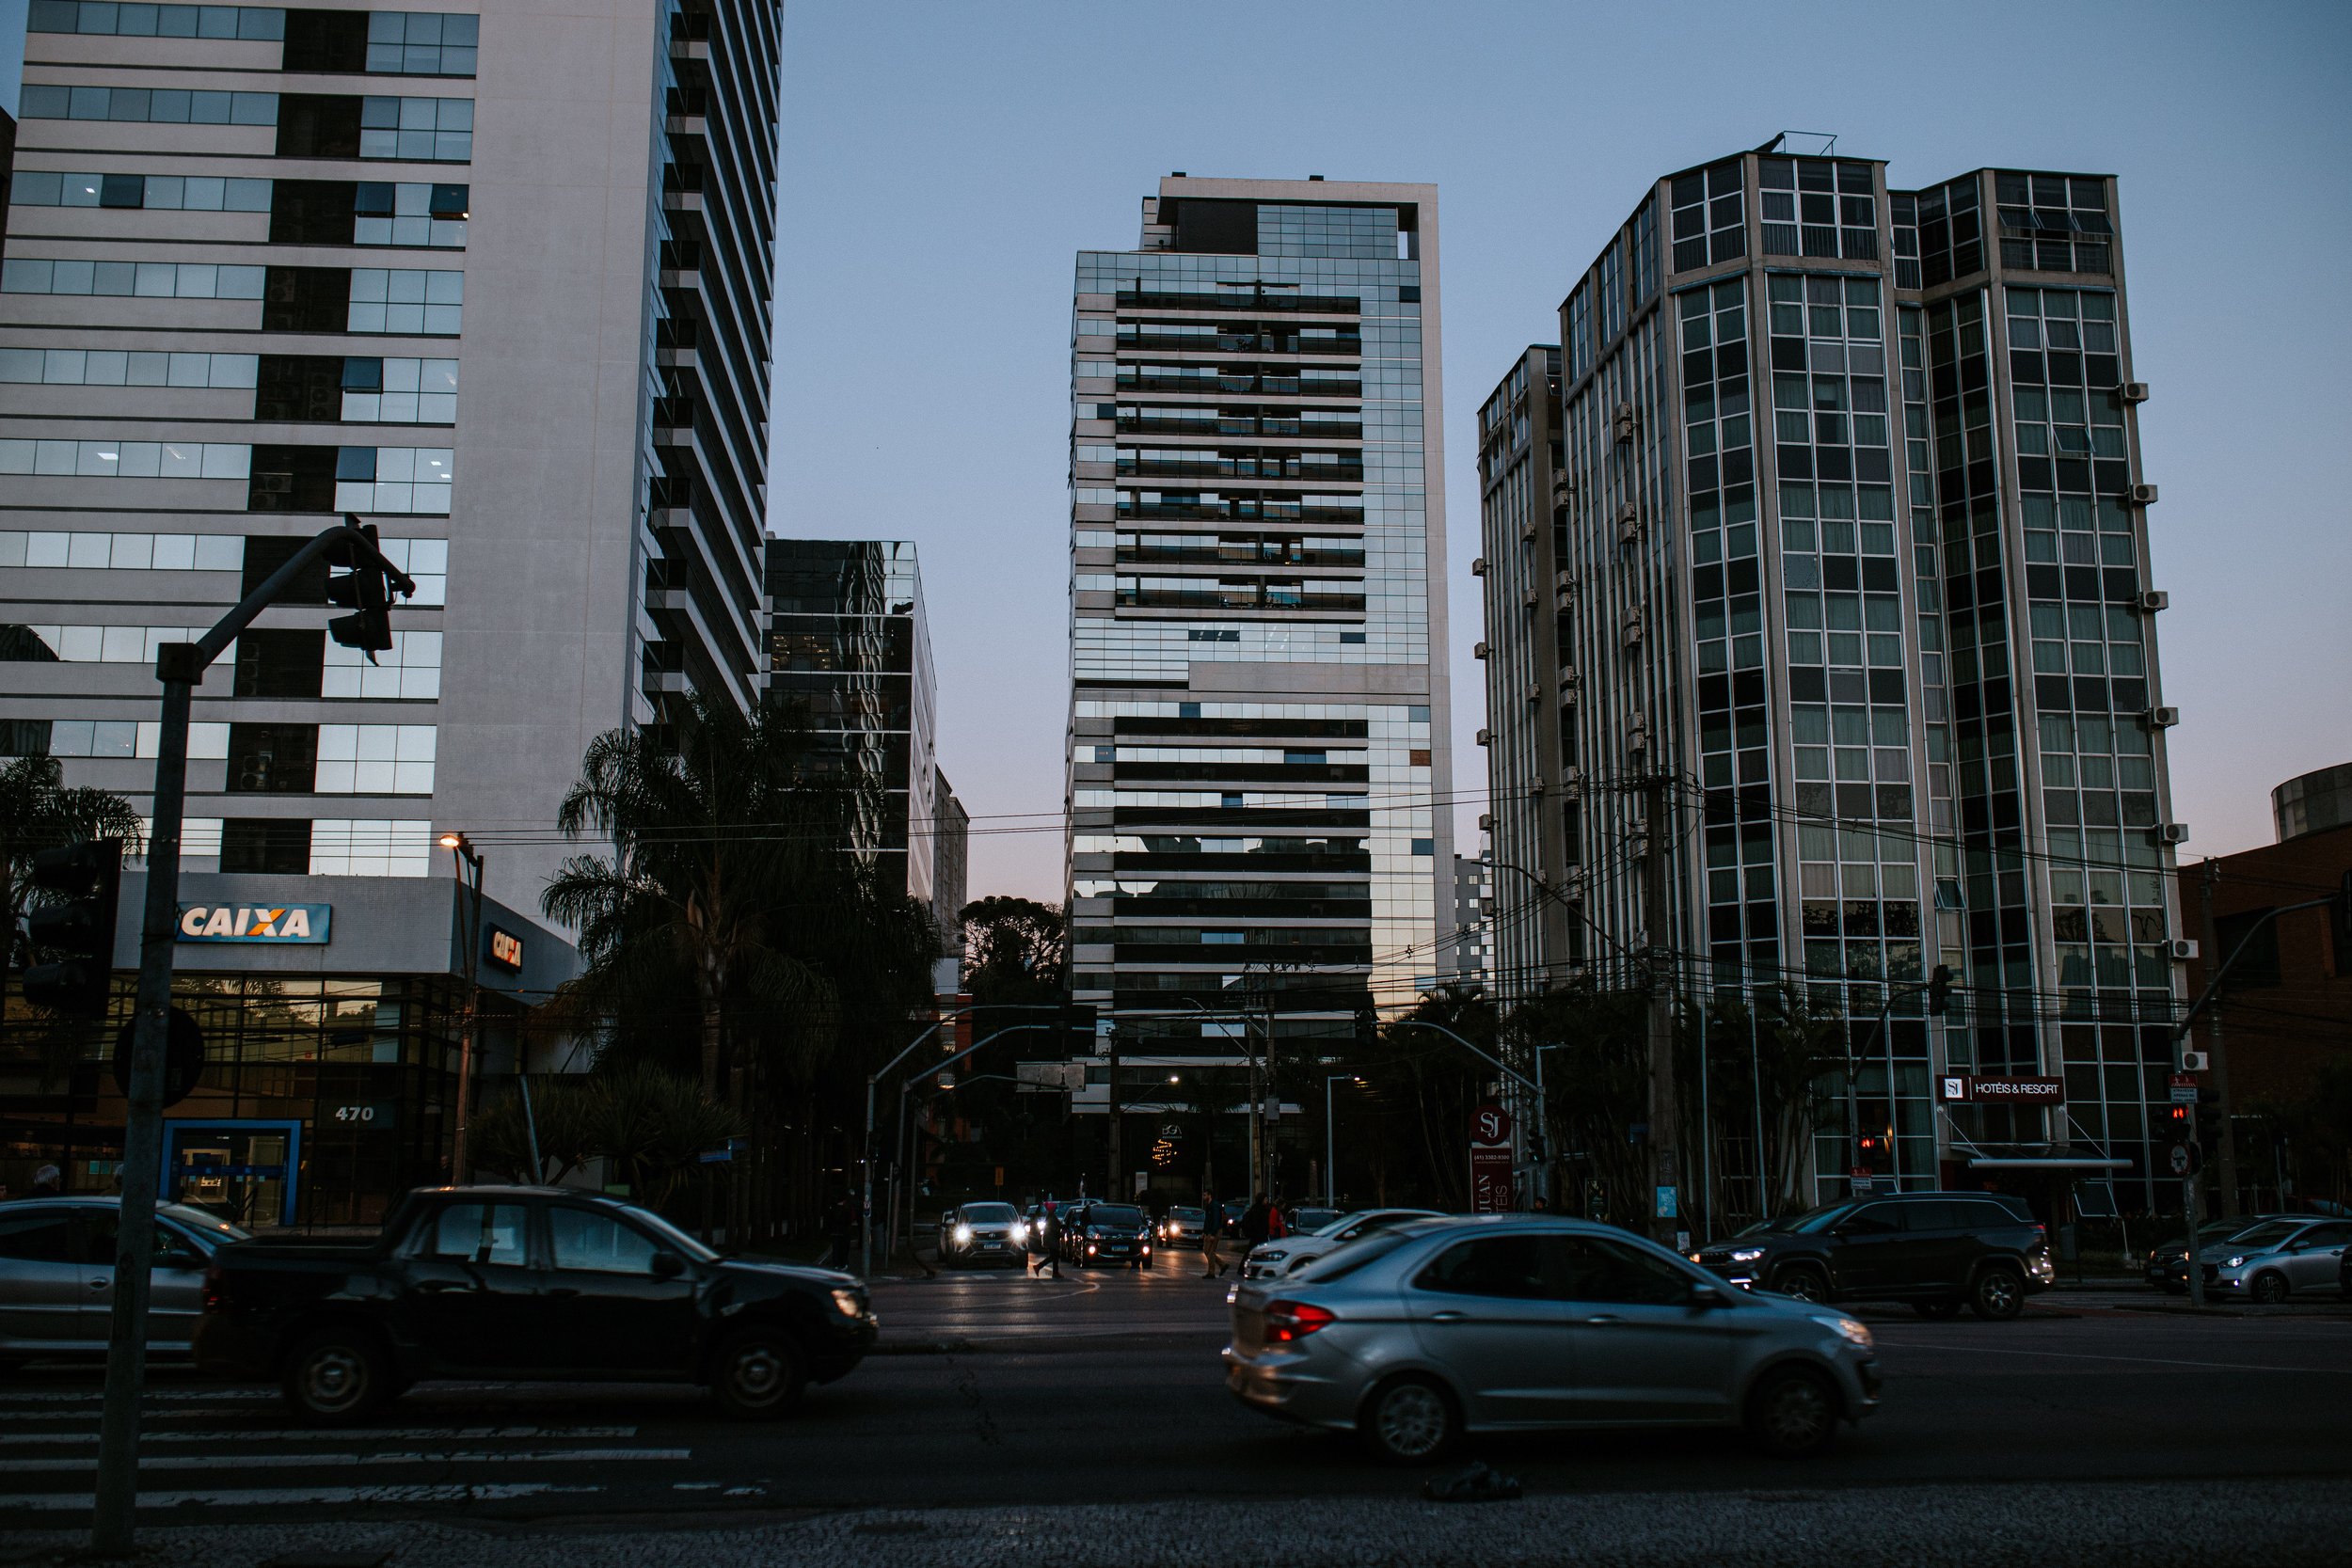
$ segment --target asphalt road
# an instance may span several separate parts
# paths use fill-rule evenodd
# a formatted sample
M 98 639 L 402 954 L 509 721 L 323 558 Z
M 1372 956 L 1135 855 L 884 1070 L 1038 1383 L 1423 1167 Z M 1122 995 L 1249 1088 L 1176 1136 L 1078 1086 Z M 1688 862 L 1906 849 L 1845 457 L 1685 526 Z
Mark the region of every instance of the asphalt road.
M 499 1528 L 756 1525 L 857 1510 L 1006 1510 L 1041 1503 L 1148 1504 L 1413 1497 L 1422 1478 L 1371 1465 L 1344 1440 L 1290 1430 L 1232 1403 L 1218 1374 L 1226 1287 L 1184 1270 L 1038 1280 L 1008 1273 L 879 1284 L 885 1350 L 781 1423 L 726 1422 L 691 1389 L 426 1384 L 365 1429 L 293 1431 L 273 1393 L 161 1374 L 151 1402 L 141 1506 L 155 1519 L 284 1524 L 393 1517 Z M 1818 1494 L 1839 1489 L 2244 1479 L 2301 1483 L 2352 1472 L 2352 1312 L 2340 1307 L 2217 1318 L 2145 1309 L 2153 1296 L 2051 1293 L 2009 1325 L 1869 1311 L 1888 1377 L 1882 1410 L 1824 1460 L 1798 1466 L 1758 1459 L 1732 1433 L 1591 1434 L 1490 1442 L 1474 1451 L 1523 1479 L 1531 1498 L 1661 1493 Z M 85 1523 L 99 1416 L 94 1370 L 37 1368 L 0 1386 L 0 1537 Z

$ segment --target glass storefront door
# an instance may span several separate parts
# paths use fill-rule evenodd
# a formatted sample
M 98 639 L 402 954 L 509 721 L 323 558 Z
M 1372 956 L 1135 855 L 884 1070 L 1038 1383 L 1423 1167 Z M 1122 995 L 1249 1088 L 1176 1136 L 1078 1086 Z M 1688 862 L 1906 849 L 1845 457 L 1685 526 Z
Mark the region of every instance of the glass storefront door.
M 249 1120 L 212 1122 L 167 1121 L 163 1179 L 165 1197 L 198 1207 L 247 1228 L 293 1224 L 299 1175 L 301 1131 L 299 1122 Z

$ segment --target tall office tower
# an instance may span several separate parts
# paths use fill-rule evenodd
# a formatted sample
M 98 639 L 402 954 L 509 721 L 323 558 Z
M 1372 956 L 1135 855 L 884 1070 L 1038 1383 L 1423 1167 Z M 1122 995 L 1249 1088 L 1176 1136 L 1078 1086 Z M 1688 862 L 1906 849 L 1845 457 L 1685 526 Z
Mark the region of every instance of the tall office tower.
M 1909 1187 L 2006 1172 L 2150 1179 L 2175 994 L 2170 824 L 2153 589 L 2138 442 L 2114 180 L 2089 175 L 1983 169 L 1916 191 L 1890 190 L 1876 161 L 1790 154 L 1778 143 L 1658 181 L 1568 293 L 1561 310 L 1563 405 L 1551 595 L 1531 579 L 1546 531 L 1489 542 L 1488 568 L 1531 578 L 1526 595 L 1488 594 L 1488 637 L 1536 668 L 1530 703 L 1492 687 L 1497 795 L 1559 720 L 1560 752 L 1541 759 L 1546 807 L 1576 824 L 1574 895 L 1597 933 L 1587 957 L 1597 978 L 1629 979 L 1640 947 L 1674 949 L 1684 984 L 1737 992 L 1791 982 L 1847 1016 L 1862 1062 L 1852 1097 L 1820 1129 L 1810 1164 L 1826 1196 L 1856 1167 Z M 2084 1098 L 2048 1108 L 1976 1082 L 2061 1076 Z M 1670 909 L 1645 908 L 1645 856 L 1667 856 Z M 1939 963 L 1956 976 L 1952 1010 L 1933 1016 L 1919 992 Z M 1511 929 L 1532 890 L 1514 878 L 1498 882 L 1499 925 Z M 1672 780 L 1669 820 L 1645 819 L 1647 784 Z
M 206 1083 L 167 1127 L 167 1189 L 258 1220 L 367 1220 L 412 1185 L 446 1178 L 465 1001 L 481 979 L 479 1085 L 515 1066 L 519 1011 L 574 970 L 571 947 L 535 921 L 546 879 L 571 848 L 549 830 L 593 736 L 662 721 L 690 689 L 748 704 L 763 663 L 760 578 L 779 18 L 774 4 L 589 0 L 559 8 L 466 3 L 420 11 L 40 1 L 32 9 L 0 317 L 0 754 L 57 756 L 68 783 L 117 790 L 145 810 L 154 772 L 157 646 L 193 638 L 342 514 L 372 523 L 420 592 L 394 610 L 395 646 L 373 662 L 330 639 L 322 571 L 258 619 L 195 694 L 178 989 L 208 1034 Z M 19 1014 L 0 1076 L 72 1182 L 98 1181 L 89 1125 L 120 1117 L 84 1041 L 71 1084 L 27 1054 Z M 464 831 L 485 857 L 486 918 L 472 923 L 436 836 Z M 119 970 L 138 961 L 135 912 L 116 948 Z
M 1437 201 L 1431 185 L 1175 177 L 1144 201 L 1140 247 L 1078 254 L 1073 357 L 1073 675 L 1068 870 L 1075 997 L 1115 1016 L 1123 1051 L 1238 1059 L 1244 1029 L 1311 1039 L 1352 1036 L 1366 997 L 1397 1007 L 1444 971 L 1437 938 L 1454 905 L 1444 629 Z
M 1563 893 L 1580 851 L 1577 797 L 1563 788 L 1564 741 L 1572 740 L 1558 694 L 1570 626 L 1560 563 L 1568 558 L 1565 514 L 1556 488 L 1561 471 L 1561 350 L 1537 344 L 1528 349 L 1482 406 L 1478 421 L 1483 552 L 1471 568 L 1482 580 L 1485 624 L 1493 633 L 1476 647 L 1484 668 L 1486 710 L 1495 720 L 1478 736 L 1486 751 L 1489 805 L 1483 821 L 1492 847 L 1489 895 L 1491 995 L 1505 1005 L 1568 979 L 1583 958 L 1583 933 Z
M 152 775 L 139 724 L 155 717 L 154 647 L 202 627 L 340 514 L 373 522 L 421 591 L 394 613 L 398 645 L 374 664 L 326 638 L 318 582 L 263 616 L 198 691 L 190 795 L 192 869 L 421 877 L 436 829 L 538 831 L 493 856 L 490 886 L 527 910 L 566 848 L 545 832 L 593 735 L 658 722 L 691 689 L 748 704 L 758 677 L 779 16 L 773 3 L 589 0 L 558 12 L 498 4 L 413 11 L 40 1 L 34 6 L 0 322 L 0 619 L 22 627 L 0 683 L 8 749 L 63 756 L 70 778 L 145 799 Z
M 875 787 L 874 814 L 857 827 L 854 849 L 879 857 L 890 881 L 924 904 L 936 904 L 935 857 L 942 779 L 935 763 L 935 678 L 915 546 L 897 541 L 819 541 L 771 538 L 766 552 L 770 608 L 767 701 L 807 721 L 818 743 L 836 752 L 839 768 Z

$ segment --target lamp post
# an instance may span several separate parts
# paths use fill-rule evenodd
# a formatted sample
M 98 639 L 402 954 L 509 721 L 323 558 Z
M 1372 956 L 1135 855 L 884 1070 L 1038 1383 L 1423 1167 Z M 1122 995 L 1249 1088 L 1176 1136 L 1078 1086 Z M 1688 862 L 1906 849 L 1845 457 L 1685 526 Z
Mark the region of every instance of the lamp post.
M 455 1126 L 452 1160 L 452 1184 L 463 1184 L 469 1178 L 469 1123 L 479 996 L 479 957 L 481 944 L 484 860 L 464 832 L 453 831 L 439 834 L 438 844 L 453 852 L 460 883 L 470 890 L 464 909 L 470 916 L 460 923 L 465 929 L 464 968 L 468 990 L 462 1026 Z
M 1342 1080 L 1360 1086 L 1364 1081 L 1358 1075 L 1343 1073 L 1326 1076 L 1326 1093 L 1327 1108 L 1326 1126 L 1325 1198 L 1329 1207 L 1338 1208 L 1336 1171 L 1334 1107 L 1332 1085 Z

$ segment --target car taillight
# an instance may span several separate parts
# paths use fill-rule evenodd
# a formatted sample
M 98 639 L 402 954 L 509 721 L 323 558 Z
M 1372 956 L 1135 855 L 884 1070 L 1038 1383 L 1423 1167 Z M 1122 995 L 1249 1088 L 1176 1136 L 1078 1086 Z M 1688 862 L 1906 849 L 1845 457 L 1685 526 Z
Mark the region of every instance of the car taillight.
M 1292 1342 L 1312 1334 L 1335 1321 L 1336 1315 L 1329 1310 L 1309 1303 L 1279 1300 L 1264 1307 L 1265 1338 L 1270 1342 Z
M 202 1281 L 202 1304 L 204 1311 L 225 1310 L 227 1304 L 224 1274 L 218 1263 L 215 1262 L 207 1265 Z

